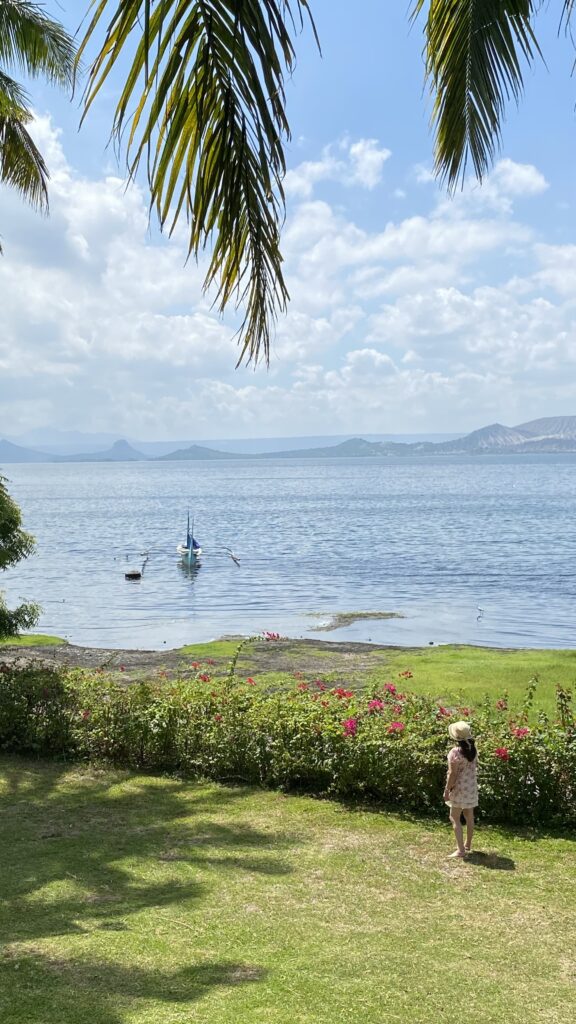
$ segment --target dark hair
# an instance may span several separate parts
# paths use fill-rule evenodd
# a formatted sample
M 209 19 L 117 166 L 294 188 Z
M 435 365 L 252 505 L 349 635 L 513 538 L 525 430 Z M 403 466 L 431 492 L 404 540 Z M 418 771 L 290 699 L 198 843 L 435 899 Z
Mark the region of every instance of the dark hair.
M 468 738 L 470 739 L 456 741 L 462 753 L 469 762 L 473 762 L 477 755 L 474 738 Z

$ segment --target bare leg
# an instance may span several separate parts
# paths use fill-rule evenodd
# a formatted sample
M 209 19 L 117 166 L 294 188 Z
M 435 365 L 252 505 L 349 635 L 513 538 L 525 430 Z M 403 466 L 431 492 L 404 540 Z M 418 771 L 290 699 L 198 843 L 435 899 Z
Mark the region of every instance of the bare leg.
M 466 837 L 465 848 L 466 852 L 470 852 L 472 847 L 472 842 L 474 830 L 474 808 L 464 808 L 463 812 L 466 822 Z
M 466 852 L 463 839 L 463 830 L 460 819 L 462 808 L 452 807 L 450 811 L 450 819 L 452 823 L 457 845 L 457 851 L 450 856 L 455 858 L 458 857 L 463 858 Z

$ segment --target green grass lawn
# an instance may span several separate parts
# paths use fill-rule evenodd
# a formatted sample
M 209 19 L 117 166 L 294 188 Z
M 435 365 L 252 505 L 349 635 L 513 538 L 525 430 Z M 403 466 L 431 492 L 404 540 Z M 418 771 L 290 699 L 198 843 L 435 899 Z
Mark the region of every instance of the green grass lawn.
M 26 634 L 4 639 L 0 639 L 0 646 L 19 646 L 23 647 L 38 646 L 53 646 L 67 643 L 67 641 L 59 637 L 42 634 Z
M 572 687 L 576 685 L 576 650 L 504 650 L 470 647 L 447 646 L 431 649 L 424 649 L 387 653 L 383 657 L 383 666 L 376 671 L 376 678 L 391 678 L 408 668 L 414 676 L 403 684 L 403 688 L 443 699 L 462 698 L 462 703 L 473 704 L 489 694 L 499 697 L 505 689 L 514 705 L 521 702 L 530 678 L 537 675 L 539 680 L 535 704 L 548 710 L 553 710 L 556 684 Z
M 308 1024 L 454 1023 L 551 1024 L 572 1019 L 576 974 L 576 843 L 568 838 L 514 834 L 493 828 L 479 830 L 476 856 L 468 863 L 446 861 L 452 846 L 448 826 L 277 793 L 6 759 L 0 759 L 0 944 L 0 1020 L 15 1024 Z
M 299 648 L 296 641 L 291 652 L 292 671 L 277 672 L 259 664 L 258 650 L 243 652 L 239 664 L 239 676 L 252 674 L 263 687 L 279 687 L 293 684 L 293 672 L 303 668 L 304 678 L 313 679 L 317 674 L 334 682 L 354 687 L 381 686 L 387 681 L 395 682 L 399 689 L 430 695 L 447 704 L 475 704 L 487 695 L 497 699 L 507 690 L 512 705 L 520 705 L 532 676 L 539 677 L 534 706 L 552 713 L 555 707 L 555 691 L 558 684 L 576 689 L 576 650 L 508 650 L 452 645 L 411 649 L 396 648 L 365 650 L 360 654 L 345 654 L 328 649 L 323 652 L 322 644 L 312 648 Z M 412 672 L 412 678 L 400 678 L 405 670 Z M 266 653 L 273 655 L 275 646 L 270 644 Z

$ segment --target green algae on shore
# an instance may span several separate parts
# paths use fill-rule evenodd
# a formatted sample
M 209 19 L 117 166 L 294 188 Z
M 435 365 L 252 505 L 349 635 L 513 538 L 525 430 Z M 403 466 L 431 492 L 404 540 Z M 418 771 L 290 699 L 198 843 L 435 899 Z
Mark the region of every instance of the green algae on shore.
M 315 632 L 326 632 L 349 626 L 358 621 L 367 620 L 375 620 L 398 619 L 406 618 L 404 614 L 399 612 L 365 611 L 359 611 L 355 612 L 345 612 L 331 613 L 330 618 L 328 622 L 323 622 L 311 629 Z M 317 617 L 321 613 L 314 613 Z

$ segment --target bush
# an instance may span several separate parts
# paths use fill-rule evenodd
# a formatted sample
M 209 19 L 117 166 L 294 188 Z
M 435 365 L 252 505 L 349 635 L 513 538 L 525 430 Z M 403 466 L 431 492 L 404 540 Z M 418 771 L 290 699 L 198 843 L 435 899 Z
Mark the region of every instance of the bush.
M 426 697 L 400 691 L 393 681 L 378 690 L 360 693 L 301 678 L 291 688 L 277 692 L 261 691 L 251 680 L 237 682 L 234 661 L 226 679 L 214 680 L 200 668 L 193 680 L 170 682 L 160 678 L 144 683 L 123 685 L 107 674 L 0 666 L 0 749 L 23 754 L 107 762 L 136 769 L 181 773 L 224 781 L 235 779 L 283 789 L 293 789 L 342 798 L 366 798 L 415 812 L 445 813 L 442 797 L 448 748 L 447 726 L 451 720 L 466 718 L 472 723 L 480 753 L 480 813 L 486 820 L 568 826 L 576 824 L 576 725 L 569 691 L 558 688 L 556 719 L 533 715 L 534 682 L 529 685 L 524 706 L 510 711 L 506 697 L 487 699 L 478 708 L 444 707 Z

